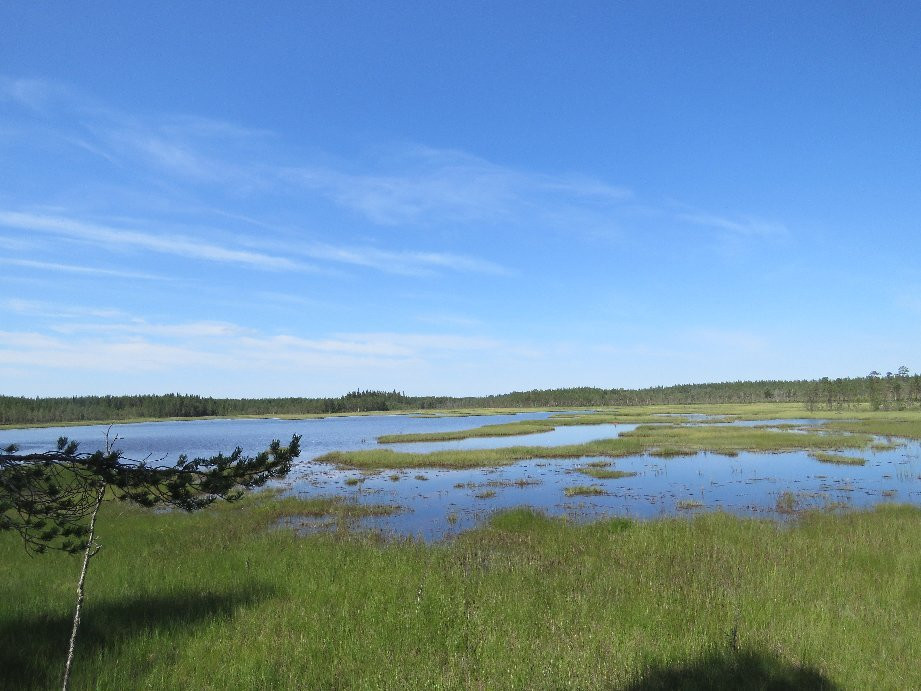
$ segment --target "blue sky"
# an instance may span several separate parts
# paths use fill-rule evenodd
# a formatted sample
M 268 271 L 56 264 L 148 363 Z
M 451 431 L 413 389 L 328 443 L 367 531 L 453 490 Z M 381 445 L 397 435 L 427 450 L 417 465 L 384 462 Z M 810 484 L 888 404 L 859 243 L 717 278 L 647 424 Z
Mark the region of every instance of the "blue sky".
M 458 395 L 583 385 L 623 387 L 740 379 L 854 376 L 921 363 L 921 7 L 916 3 L 589 3 L 222 3 L 8 2 L 0 6 L 0 242 L 0 394 L 37 395 L 179 391 L 224 396 L 337 395 L 358 387 Z

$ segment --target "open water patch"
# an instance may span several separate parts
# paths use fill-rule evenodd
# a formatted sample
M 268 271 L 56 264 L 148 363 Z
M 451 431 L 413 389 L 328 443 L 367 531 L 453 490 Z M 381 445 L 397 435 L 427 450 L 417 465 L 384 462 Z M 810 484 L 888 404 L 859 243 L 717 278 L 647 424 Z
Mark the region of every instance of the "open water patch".
M 457 440 L 426 442 L 413 442 L 386 444 L 386 448 L 399 452 L 424 453 L 452 450 L 471 450 L 505 448 L 520 446 L 560 446 L 585 443 L 598 440 L 615 438 L 626 432 L 634 430 L 639 425 L 619 423 L 610 424 L 562 425 L 548 431 L 528 434 L 487 437 L 473 437 Z
M 550 514 L 582 521 L 614 516 L 650 519 L 718 509 L 738 515 L 786 519 L 804 509 L 833 510 L 866 508 L 881 502 L 892 501 L 921 505 L 921 443 L 911 442 L 894 449 L 852 451 L 868 459 L 864 466 L 838 465 L 818 462 L 805 451 L 775 453 L 742 452 L 733 457 L 704 452 L 672 459 L 645 454 L 613 459 L 594 457 L 525 460 L 512 465 L 471 469 L 409 469 L 366 472 L 316 464 L 311 476 L 295 483 L 291 490 L 304 496 L 340 494 L 355 502 L 398 504 L 406 510 L 401 514 L 357 520 L 355 526 L 397 536 L 410 536 L 429 541 L 446 538 L 481 524 L 494 511 L 526 505 Z M 608 460 L 606 468 L 633 474 L 614 478 L 588 478 L 577 469 Z M 566 488 L 586 485 L 600 487 L 604 494 L 566 497 Z

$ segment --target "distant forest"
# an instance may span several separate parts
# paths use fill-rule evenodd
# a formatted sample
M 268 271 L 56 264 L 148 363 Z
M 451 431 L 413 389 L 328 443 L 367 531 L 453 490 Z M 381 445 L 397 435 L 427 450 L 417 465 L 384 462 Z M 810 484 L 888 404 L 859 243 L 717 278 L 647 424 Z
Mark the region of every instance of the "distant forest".
M 233 399 L 180 394 L 36 398 L 0 396 L 0 424 L 8 425 L 95 421 L 105 422 L 143 418 L 264 416 L 412 410 L 448 410 L 466 408 L 582 408 L 596 406 L 632 406 L 658 404 L 686 404 L 800 402 L 808 409 L 844 409 L 860 404 L 869 404 L 872 409 L 903 409 L 921 407 L 921 374 L 909 374 L 908 367 L 900 367 L 896 373 L 871 373 L 867 377 L 792 381 L 748 381 L 679 385 L 638 389 L 603 389 L 590 387 L 528 391 L 478 397 L 408 396 L 396 391 L 355 391 L 336 398 L 275 398 Z

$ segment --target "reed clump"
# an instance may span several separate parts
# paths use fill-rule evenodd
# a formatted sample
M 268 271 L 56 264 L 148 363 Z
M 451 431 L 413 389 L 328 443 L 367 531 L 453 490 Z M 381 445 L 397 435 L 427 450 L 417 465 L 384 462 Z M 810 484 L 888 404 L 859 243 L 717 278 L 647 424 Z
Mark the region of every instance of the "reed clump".
M 861 466 L 867 464 L 867 459 L 862 457 L 853 456 L 817 451 L 809 453 L 810 457 L 820 462 L 833 464 L 846 465 L 852 465 Z
M 599 496 L 608 494 L 602 487 L 595 485 L 579 485 L 577 486 L 571 486 L 564 488 L 564 493 L 566 497 L 583 496 Z

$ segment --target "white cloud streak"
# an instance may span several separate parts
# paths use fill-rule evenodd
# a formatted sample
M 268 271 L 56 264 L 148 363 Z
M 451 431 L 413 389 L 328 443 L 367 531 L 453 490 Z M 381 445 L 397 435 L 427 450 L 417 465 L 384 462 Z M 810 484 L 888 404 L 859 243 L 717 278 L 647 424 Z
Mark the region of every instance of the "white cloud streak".
M 184 236 L 172 235 L 159 236 L 154 234 L 79 221 L 60 217 L 11 211 L 0 211 L 0 226 L 34 232 L 47 233 L 109 247 L 119 246 L 152 251 L 193 259 L 236 264 L 264 270 L 289 270 L 312 271 L 316 268 L 284 257 L 225 247 Z
M 628 189 L 610 185 L 584 176 L 535 173 L 500 165 L 462 152 L 420 147 L 406 147 L 397 154 L 379 163 L 390 171 L 376 174 L 356 173 L 328 167 L 310 166 L 281 169 L 281 177 L 302 188 L 320 193 L 339 205 L 360 213 L 375 223 L 386 225 L 441 221 L 482 222 L 526 222 L 538 217 L 549 217 L 556 207 L 572 205 L 589 205 L 600 212 L 629 199 L 633 195 Z
M 153 280 L 170 280 L 165 277 L 153 274 L 85 266 L 16 258 L 0 258 L 0 264 L 21 267 L 43 272 L 64 272 L 96 276 L 103 276 L 130 279 Z
M 90 317 L 110 319 L 124 318 L 125 314 L 119 310 L 56 304 L 42 301 L 13 298 L 5 300 L 0 300 L 0 309 L 19 314 L 23 314 L 32 317 L 43 317 L 57 319 L 83 318 Z
M 214 339 L 235 338 L 251 332 L 244 328 L 228 322 L 210 321 L 197 321 L 179 324 L 163 324 L 151 323 L 142 319 L 133 319 L 126 322 L 113 321 L 98 323 L 62 323 L 51 328 L 54 332 L 67 334 L 90 333 L 97 335 L 109 334 L 115 337 L 147 337 L 163 339 L 174 339 L 183 344 L 198 339 Z
M 263 270 L 276 270 L 320 272 L 322 268 L 277 254 L 222 246 L 184 235 L 168 234 L 160 235 L 50 215 L 0 210 L 0 227 L 55 235 L 104 247 L 127 247 L 174 255 L 190 259 L 237 264 Z M 496 263 L 460 254 L 437 252 L 407 251 L 402 252 L 371 248 L 335 246 L 321 243 L 305 244 L 294 243 L 286 252 L 318 260 L 372 268 L 386 272 L 407 275 L 428 275 L 439 269 L 499 275 L 509 275 L 509 270 Z M 130 277 L 153 277 L 148 275 L 19 259 L 0 259 L 0 261 L 21 266 Z
M 205 366 L 209 370 L 250 370 L 254 367 L 272 369 L 336 366 L 392 366 L 434 361 L 471 352 L 491 352 L 511 346 L 495 339 L 446 334 L 378 333 L 334 334 L 326 338 L 304 338 L 288 334 L 267 335 L 232 324 L 219 322 L 194 322 L 178 324 L 153 324 L 142 321 L 64 324 L 51 333 L 0 331 L 0 367 L 36 367 L 43 370 L 75 369 L 81 371 L 131 371 L 135 368 L 173 372 L 179 368 Z
M 375 157 L 340 165 L 278 165 L 266 159 L 266 143 L 276 137 L 273 133 L 213 119 L 187 115 L 144 117 L 115 111 L 52 81 L 0 78 L 0 96 L 32 110 L 51 111 L 65 116 L 56 135 L 121 167 L 130 165 L 173 176 L 184 182 L 221 186 L 231 190 L 300 196 L 307 192 L 324 198 L 380 226 L 432 226 L 448 223 L 499 224 L 506 228 L 544 228 L 591 237 L 630 234 L 629 212 L 624 205 L 635 197 L 631 190 L 585 174 L 538 172 L 500 164 L 461 151 L 413 145 L 395 146 Z M 331 248 L 320 244 L 310 248 L 316 258 L 411 275 L 442 269 L 496 273 L 505 272 L 494 262 L 438 252 L 380 250 L 344 247 Z M 789 234 L 785 225 L 751 216 L 734 217 L 689 209 L 675 214 L 660 208 L 669 217 L 740 238 L 771 239 Z M 213 254 L 213 248 L 183 245 L 182 237 L 177 239 L 175 254 Z M 239 256 L 218 258 L 248 265 L 265 264 L 270 258 Z
M 434 273 L 438 269 L 498 275 L 509 275 L 511 271 L 499 264 L 474 257 L 451 253 L 411 251 L 395 251 L 364 247 L 340 247 L 322 244 L 294 247 L 293 252 L 316 259 L 367 267 L 387 272 L 408 275 L 425 275 Z
M 12 78 L 0 76 L 0 101 L 11 101 L 34 111 L 44 111 L 49 107 L 52 101 L 59 100 L 74 102 L 76 96 L 67 88 L 57 83 L 39 79 L 21 78 Z
M 774 238 L 786 236 L 789 232 L 786 226 L 782 224 L 751 217 L 732 218 L 706 213 L 681 213 L 675 217 L 679 220 L 696 225 L 712 228 L 740 236 L 749 237 Z

